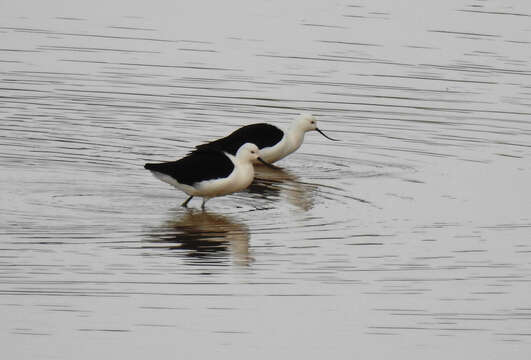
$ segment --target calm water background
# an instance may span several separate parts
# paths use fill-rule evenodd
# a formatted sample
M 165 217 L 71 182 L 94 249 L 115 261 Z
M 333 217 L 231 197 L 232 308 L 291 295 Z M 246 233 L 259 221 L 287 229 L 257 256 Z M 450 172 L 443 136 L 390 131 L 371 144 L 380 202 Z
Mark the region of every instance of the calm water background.
M 528 359 L 531 355 L 531 4 L 525 1 L 259 1 L 154 1 L 146 2 L 116 1 L 21 1 L 0 3 L 0 339 L 4 359 L 195 358 L 210 356 L 264 358 L 425 358 Z M 194 145 L 225 134 L 244 124 L 265 121 L 284 126 L 300 111 L 315 113 L 324 132 L 343 141 L 335 143 L 311 132 L 300 150 L 279 163 L 285 171 L 260 171 L 254 185 L 246 192 L 211 200 L 205 213 L 199 210 L 200 200 L 193 200 L 189 211 L 178 207 L 185 195 L 150 176 L 142 167 L 144 162 L 171 160 L 185 155 Z

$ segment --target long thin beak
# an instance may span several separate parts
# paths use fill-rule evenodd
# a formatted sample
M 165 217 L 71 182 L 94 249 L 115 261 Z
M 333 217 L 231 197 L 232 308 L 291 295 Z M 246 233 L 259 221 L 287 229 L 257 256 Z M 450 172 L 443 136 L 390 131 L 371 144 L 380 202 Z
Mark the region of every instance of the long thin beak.
M 268 167 L 272 168 L 273 169 L 280 169 L 280 168 L 269 163 L 264 160 L 260 157 L 258 157 L 258 160 L 263 164 Z
M 324 136 L 324 137 L 333 141 L 339 141 L 339 140 L 331 138 L 323 133 L 320 129 L 316 128 L 315 130 L 317 131 Z

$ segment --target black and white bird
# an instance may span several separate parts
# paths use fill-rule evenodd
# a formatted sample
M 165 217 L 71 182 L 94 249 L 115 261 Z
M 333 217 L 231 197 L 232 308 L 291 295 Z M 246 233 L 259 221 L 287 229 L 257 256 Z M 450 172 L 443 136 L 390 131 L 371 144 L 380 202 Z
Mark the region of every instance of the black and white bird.
M 266 123 L 260 123 L 244 126 L 238 129 L 226 137 L 207 143 L 196 146 L 196 151 L 208 148 L 215 149 L 226 152 L 230 154 L 236 154 L 237 151 L 243 144 L 248 142 L 256 144 L 260 150 L 260 157 L 266 162 L 270 164 L 275 162 L 283 158 L 297 150 L 302 145 L 306 131 L 316 130 L 327 138 L 334 141 L 339 141 L 326 136 L 317 126 L 317 122 L 314 116 L 310 114 L 300 114 L 292 123 L 288 129 L 283 130 L 273 125 Z
M 143 168 L 151 171 L 154 176 L 184 192 L 189 196 L 181 205 L 185 207 L 194 196 L 203 197 L 202 208 L 204 208 L 206 201 L 214 197 L 230 194 L 247 188 L 253 180 L 254 176 L 253 160 L 264 161 L 259 158 L 259 149 L 255 144 L 245 143 L 240 146 L 235 155 L 209 148 L 197 150 L 185 157 L 176 161 L 160 163 L 146 163 Z

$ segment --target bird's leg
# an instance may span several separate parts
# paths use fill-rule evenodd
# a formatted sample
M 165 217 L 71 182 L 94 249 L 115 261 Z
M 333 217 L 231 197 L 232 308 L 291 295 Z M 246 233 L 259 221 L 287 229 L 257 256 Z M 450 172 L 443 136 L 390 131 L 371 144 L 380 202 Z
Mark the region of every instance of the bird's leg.
M 186 200 L 180 205 L 183 207 L 187 207 L 188 202 L 195 196 L 192 195 L 188 197 L 187 200 Z
M 203 211 L 204 209 L 205 211 L 205 204 L 207 200 L 206 196 L 205 198 L 204 196 L 201 207 Z

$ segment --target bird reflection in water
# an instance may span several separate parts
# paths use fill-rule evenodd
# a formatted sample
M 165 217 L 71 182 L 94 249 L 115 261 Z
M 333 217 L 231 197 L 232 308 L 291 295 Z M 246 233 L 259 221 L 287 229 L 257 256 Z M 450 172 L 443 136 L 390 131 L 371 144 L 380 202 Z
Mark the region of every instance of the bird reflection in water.
M 206 261 L 222 262 L 232 254 L 233 262 L 240 265 L 248 265 L 253 261 L 249 251 L 249 242 L 250 234 L 247 226 L 225 215 L 214 213 L 210 211 L 189 210 L 176 220 L 169 220 L 158 228 L 153 230 L 148 241 L 152 243 L 151 247 L 175 250 L 181 255 L 183 251 L 187 256 Z
M 290 204 L 301 210 L 307 211 L 314 207 L 315 199 L 315 194 L 318 188 L 317 185 L 305 183 L 301 182 L 298 177 L 287 170 L 280 168 L 272 168 L 264 166 L 255 166 L 255 178 L 253 182 L 250 186 L 247 191 L 253 194 L 260 194 L 264 199 L 273 200 L 285 199 Z

